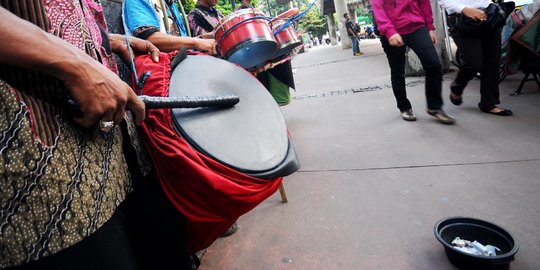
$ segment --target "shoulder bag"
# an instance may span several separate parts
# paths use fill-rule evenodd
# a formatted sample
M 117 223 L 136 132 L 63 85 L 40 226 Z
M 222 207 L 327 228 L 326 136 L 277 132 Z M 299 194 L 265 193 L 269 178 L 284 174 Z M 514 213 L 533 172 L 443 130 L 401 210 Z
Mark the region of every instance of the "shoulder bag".
M 459 31 L 465 34 L 474 35 L 480 35 L 492 32 L 497 30 L 504 26 L 506 21 L 506 14 L 504 10 L 496 3 L 492 3 L 483 10 L 488 18 L 484 21 L 480 21 L 472 19 L 460 13 L 457 17 L 457 22 L 455 28 Z

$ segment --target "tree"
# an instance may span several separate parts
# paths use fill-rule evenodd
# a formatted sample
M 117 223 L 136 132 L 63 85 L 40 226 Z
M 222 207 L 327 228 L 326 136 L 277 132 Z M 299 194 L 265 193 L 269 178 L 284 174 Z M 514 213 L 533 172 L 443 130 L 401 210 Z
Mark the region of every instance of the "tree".
M 225 0 L 218 0 L 218 4 L 216 5 L 216 9 L 220 10 L 225 16 L 226 16 L 232 12 L 232 6 L 230 2 L 231 1 Z
M 276 0 L 259 0 L 260 5 L 259 8 L 270 16 L 276 16 L 290 9 L 290 4 L 288 3 L 283 5 L 278 3 Z M 294 6 L 299 7 L 303 6 L 307 6 L 309 4 L 309 0 L 292 0 Z M 268 3 L 270 6 L 270 10 L 269 12 Z
M 298 22 L 298 29 L 302 31 L 309 32 L 314 36 L 319 37 L 324 35 L 327 31 L 327 25 L 326 18 L 322 16 L 317 8 L 313 8 L 307 12 L 305 16 L 301 18 Z M 301 10 L 304 10 L 308 7 L 304 6 Z
M 218 3 L 215 8 L 219 10 L 226 16 L 232 12 L 232 6 L 230 0 L 218 0 Z M 195 8 L 196 2 L 196 0 L 180 0 L 185 10 L 186 14 L 188 14 L 191 10 Z M 259 0 L 252 0 L 252 5 L 255 7 L 259 6 Z M 236 1 L 236 7 L 240 6 L 240 1 Z
M 192 0 L 180 0 L 181 3 L 183 7 L 186 14 L 188 14 L 191 10 L 195 8 L 195 5 L 196 1 Z

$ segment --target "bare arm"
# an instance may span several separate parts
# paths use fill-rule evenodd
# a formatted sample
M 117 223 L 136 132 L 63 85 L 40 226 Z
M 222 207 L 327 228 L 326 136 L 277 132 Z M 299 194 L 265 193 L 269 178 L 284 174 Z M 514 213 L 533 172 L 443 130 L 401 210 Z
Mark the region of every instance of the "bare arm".
M 161 32 L 155 32 L 149 36 L 147 40 L 154 44 L 158 49 L 162 51 L 169 52 L 180 49 L 183 45 L 184 46 L 189 49 L 194 49 L 211 54 L 216 54 L 215 43 L 215 39 L 206 39 L 186 37 L 181 37 L 169 35 Z
M 481 10 L 476 8 L 466 7 L 462 9 L 462 14 L 472 19 L 476 20 L 483 21 L 487 19 L 487 15 Z
M 159 50 L 151 42 L 134 37 L 130 36 L 132 37 L 128 37 L 131 49 L 137 53 L 143 53 L 150 54 L 153 61 L 157 63 L 159 60 Z M 109 37 L 111 49 L 115 54 L 119 55 L 122 60 L 127 63 L 131 61 L 130 57 L 130 53 L 127 46 L 125 36 L 117 34 L 109 34 Z
M 79 124 L 85 127 L 93 127 L 98 120 L 121 122 L 123 118 L 126 105 L 134 112 L 137 123 L 141 123 L 144 119 L 144 104 L 140 101 L 127 84 L 121 81 L 118 76 L 74 46 L 53 35 L 48 34 L 36 26 L 16 16 L 0 6 L 0 34 L 3 38 L 0 47 L 0 63 L 41 71 L 62 80 L 84 115 L 84 117 L 73 119 Z

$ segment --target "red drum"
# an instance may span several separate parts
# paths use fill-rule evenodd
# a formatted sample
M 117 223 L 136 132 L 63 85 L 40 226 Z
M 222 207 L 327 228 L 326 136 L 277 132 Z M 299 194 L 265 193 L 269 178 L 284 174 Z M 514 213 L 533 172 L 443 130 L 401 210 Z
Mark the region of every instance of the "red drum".
M 172 110 L 172 122 L 179 135 L 183 137 L 193 147 L 207 156 L 231 168 L 254 177 L 265 179 L 272 179 L 289 175 L 298 170 L 299 165 L 294 148 L 288 136 L 285 120 L 278 105 L 265 87 L 253 76 L 238 66 L 217 58 L 208 56 L 189 56 L 173 70 L 169 87 L 169 97 L 177 97 L 197 95 L 212 96 L 233 93 L 240 98 L 240 102 L 233 107 L 225 108 L 218 108 L 214 107 L 190 109 L 186 108 Z
M 271 22 L 273 23 L 278 20 L 284 19 L 288 19 L 293 17 L 299 14 L 299 9 L 297 8 L 292 8 L 276 16 Z
M 295 29 L 293 24 L 290 24 L 281 30 L 281 31 L 274 35 L 275 39 L 279 45 L 278 49 L 272 57 L 272 59 L 281 58 L 284 56 L 289 56 L 293 54 L 296 54 L 303 44 L 298 34 Z M 273 31 L 276 32 L 286 21 L 281 21 L 273 24 Z
M 215 29 L 215 38 L 217 42 L 218 51 L 224 58 L 245 68 L 249 68 L 257 66 L 273 56 L 278 46 L 275 40 L 271 29 L 267 20 L 259 17 L 265 17 L 264 13 L 255 9 L 241 9 L 230 14 L 221 20 L 219 25 Z
M 135 63 L 140 76 L 147 71 L 153 72 L 147 79 L 142 91 L 145 95 L 161 97 L 183 97 L 193 95 L 237 94 L 241 101 L 233 107 L 219 107 L 148 110 L 148 115 L 141 128 L 146 138 L 144 142 L 152 160 L 156 171 L 156 177 L 166 196 L 174 207 L 186 217 L 185 231 L 188 251 L 192 253 L 207 247 L 230 227 L 237 218 L 249 211 L 277 190 L 281 182 L 281 178 L 298 170 L 299 166 L 293 146 L 288 136 L 285 119 L 273 98 L 257 79 L 240 67 L 227 61 L 213 57 L 188 55 L 182 62 L 179 54 L 171 63 L 170 59 L 174 54 L 161 53 L 159 63 L 153 62 L 148 54 L 137 57 Z M 175 67 L 172 72 L 170 63 Z

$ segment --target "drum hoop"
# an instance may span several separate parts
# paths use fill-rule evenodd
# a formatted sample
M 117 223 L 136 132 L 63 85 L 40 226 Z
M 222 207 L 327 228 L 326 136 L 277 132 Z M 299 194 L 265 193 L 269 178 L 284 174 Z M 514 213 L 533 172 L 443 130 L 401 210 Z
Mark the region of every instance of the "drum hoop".
M 266 17 L 264 13 L 258 10 L 250 8 L 251 9 L 243 9 L 232 13 L 221 19 L 218 26 L 221 28 L 222 28 L 224 24 L 226 24 L 233 19 L 239 16 L 249 14 L 254 14 L 256 18 L 257 17 Z
M 274 27 L 278 28 L 279 27 L 285 23 L 289 18 L 275 18 L 270 21 L 270 24 L 271 28 L 274 32 Z
M 277 33 L 278 34 L 283 31 L 289 28 L 291 28 L 296 31 L 296 27 L 295 29 L 294 25 L 290 24 L 288 25 L 282 29 L 283 30 Z M 272 31 L 273 33 L 279 29 L 284 23 L 280 23 L 282 24 L 277 24 L 274 30 L 274 26 L 272 29 Z
M 225 31 L 220 25 L 220 27 L 223 32 L 220 37 L 216 42 L 216 43 L 219 48 L 219 45 L 224 38 L 229 35 L 231 31 L 235 29 L 241 25 L 249 21 L 261 19 L 268 20 L 270 19 L 267 17 L 250 17 L 252 18 L 248 18 L 234 25 Z
M 299 14 L 299 12 L 298 8 L 292 8 L 294 9 L 290 9 L 276 16 L 272 21 L 284 19 L 282 20 L 286 20 L 295 16 Z M 293 14 L 295 15 L 292 15 Z

